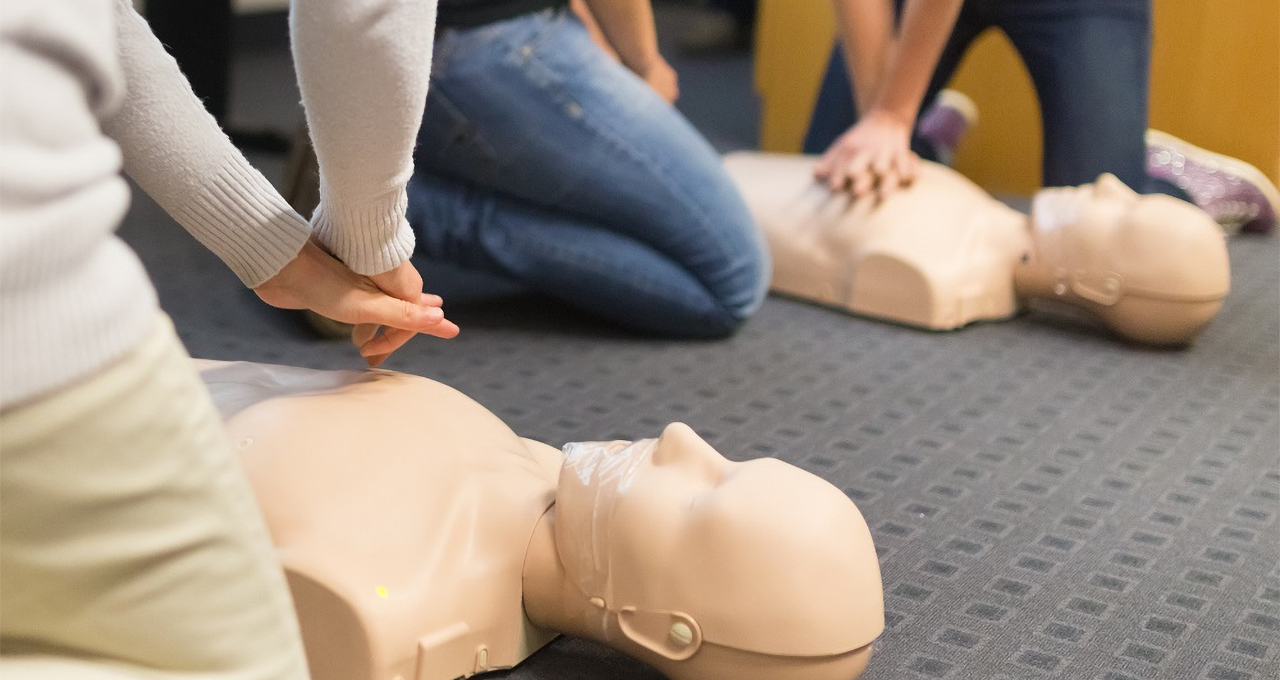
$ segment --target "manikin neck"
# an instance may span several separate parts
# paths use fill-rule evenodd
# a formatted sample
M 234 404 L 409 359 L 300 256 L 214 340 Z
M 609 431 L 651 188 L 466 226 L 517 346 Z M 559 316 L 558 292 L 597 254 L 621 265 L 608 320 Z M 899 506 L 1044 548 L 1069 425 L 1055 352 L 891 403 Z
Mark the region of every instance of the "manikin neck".
M 1048 300 L 1061 301 L 1062 297 L 1054 287 L 1060 284 L 1057 274 L 1058 265 L 1045 260 L 1044 254 L 1037 251 L 1037 243 L 1034 232 L 1038 228 L 1033 214 L 1026 217 L 1027 232 L 1026 248 L 1021 258 L 1015 263 L 1013 275 L 1015 293 L 1020 300 Z
M 541 627 L 567 634 L 602 642 L 606 641 L 603 612 L 591 602 L 570 579 L 557 549 L 554 532 L 555 520 L 555 505 L 542 515 L 535 527 L 526 554 L 523 572 L 523 594 L 525 611 L 531 622 Z

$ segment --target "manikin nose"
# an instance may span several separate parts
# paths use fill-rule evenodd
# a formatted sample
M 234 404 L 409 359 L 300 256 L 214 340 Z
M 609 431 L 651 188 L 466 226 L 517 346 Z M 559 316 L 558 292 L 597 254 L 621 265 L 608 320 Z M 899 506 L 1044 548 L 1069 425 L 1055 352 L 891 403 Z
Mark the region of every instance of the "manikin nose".
M 698 435 L 687 424 L 676 422 L 668 425 L 663 431 L 657 443 L 653 456 L 653 463 L 660 466 L 673 465 L 692 465 L 715 470 L 727 462 L 715 449 Z
M 1105 197 L 1127 199 L 1136 199 L 1138 194 L 1115 176 L 1110 173 L 1102 173 L 1095 182 L 1096 191 L 1099 196 Z

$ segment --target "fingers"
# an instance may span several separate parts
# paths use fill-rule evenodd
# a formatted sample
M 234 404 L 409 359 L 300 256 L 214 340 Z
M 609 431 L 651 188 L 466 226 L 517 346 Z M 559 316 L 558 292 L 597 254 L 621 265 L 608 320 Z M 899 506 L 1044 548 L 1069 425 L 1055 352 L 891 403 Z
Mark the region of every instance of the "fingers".
M 452 338 L 459 333 L 458 327 L 444 317 L 440 296 L 422 292 L 422 278 L 408 261 L 384 273 L 367 277 L 356 274 L 315 244 L 308 241 L 294 259 L 271 278 L 253 289 L 268 304 L 285 309 L 307 309 L 339 322 L 355 324 L 352 335 L 355 346 L 368 349 L 361 354 L 372 359 L 375 366 L 419 332 L 442 338 Z
M 873 189 L 877 203 L 881 202 L 902 185 L 902 176 L 898 159 L 890 154 L 881 154 L 873 165 L 872 171 L 875 175 Z
M 826 183 L 830 191 L 836 192 L 854 189 L 858 185 L 860 177 L 866 174 L 868 164 L 870 160 L 869 155 L 847 148 L 833 149 L 829 156 L 829 164 L 825 177 Z
M 359 352 L 371 368 L 379 365 L 394 352 L 404 345 L 418 333 L 399 329 L 385 329 L 380 335 L 364 343 L 359 345 Z
M 421 279 L 416 270 L 407 262 L 398 268 L 371 278 L 379 290 L 369 291 L 359 305 L 363 319 L 353 329 L 352 340 L 370 367 L 378 366 L 416 335 L 422 333 L 446 339 L 454 337 L 459 333 L 459 328 L 444 317 L 443 300 L 440 296 L 423 292 Z
M 882 153 L 869 162 L 857 160 L 850 169 L 847 190 L 857 199 L 873 195 L 878 203 L 888 198 L 891 194 L 912 184 L 918 172 L 918 159 L 913 152 L 908 151 L 900 154 Z
M 909 152 L 900 157 L 899 162 L 899 168 L 902 175 L 904 186 L 908 186 L 914 182 L 920 167 L 920 158 L 913 152 Z
M 366 342 L 376 334 L 360 327 L 365 325 L 378 326 L 409 331 L 413 333 L 423 333 L 443 338 L 450 338 L 457 335 L 457 326 L 445 318 L 443 310 L 438 306 L 416 304 L 383 295 L 376 294 L 375 298 L 362 304 L 357 329 L 361 334 L 361 339 Z
M 376 336 L 382 327 L 376 324 L 364 323 L 366 324 L 358 324 L 353 327 L 352 334 L 352 342 L 355 346 L 360 347 L 367 343 Z
M 376 367 L 415 336 L 419 332 L 396 328 L 374 327 L 382 332 L 362 342 L 356 343 L 362 356 L 371 367 Z M 456 336 L 460 329 L 449 320 L 443 320 L 436 328 L 422 332 L 438 337 L 448 339 Z
M 354 302 L 359 320 L 352 331 L 352 341 L 371 366 L 376 366 L 411 339 L 416 334 L 421 333 L 445 339 L 455 337 L 460 331 L 457 325 L 445 318 L 439 296 L 422 294 L 420 298 L 424 304 L 416 304 L 390 297 L 379 292 L 368 292 L 362 300 Z
M 846 148 L 833 147 L 814 167 L 815 177 L 826 184 L 831 192 L 848 191 L 855 199 L 873 195 L 882 197 L 895 190 L 902 184 L 903 173 L 893 153 L 881 149 L 851 151 Z
M 878 202 L 913 181 L 917 173 L 918 161 L 909 146 L 911 123 L 886 112 L 877 113 L 873 111 L 838 138 L 814 166 L 814 176 L 833 192 L 847 192 L 856 200 L 873 195 Z
M 417 300 L 422 294 L 423 282 L 420 274 L 410 261 L 406 260 L 394 268 L 383 273 L 372 275 L 369 278 L 379 289 L 391 296 L 404 300 Z
M 820 158 L 814 166 L 814 178 L 820 181 L 830 182 L 834 174 L 844 171 L 853 155 L 856 145 L 850 143 L 849 137 L 851 133 L 847 132 L 835 141 Z
M 399 327 L 400 321 L 385 324 L 373 323 L 363 323 L 355 325 L 352 334 L 352 341 L 370 367 L 376 367 L 385 361 L 390 355 L 403 346 L 418 333 L 423 333 L 446 339 L 457 336 L 460 330 L 456 324 L 444 318 L 443 311 L 438 307 L 430 307 L 424 316 L 409 308 L 404 313 L 405 322 L 410 328 Z M 424 317 L 429 320 L 425 326 L 417 321 Z M 438 302 L 439 296 L 429 296 Z

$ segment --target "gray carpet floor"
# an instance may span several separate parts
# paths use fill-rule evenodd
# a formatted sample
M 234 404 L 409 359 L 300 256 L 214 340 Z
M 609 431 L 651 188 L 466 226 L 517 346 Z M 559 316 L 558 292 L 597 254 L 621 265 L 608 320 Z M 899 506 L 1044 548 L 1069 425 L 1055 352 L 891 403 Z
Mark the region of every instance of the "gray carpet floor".
M 1084 322 L 1037 313 L 947 333 L 927 333 L 862 319 L 782 298 L 771 298 L 739 334 L 720 343 L 659 341 L 623 333 L 508 284 L 436 263 L 420 263 L 429 289 L 445 294 L 447 311 L 464 329 L 454 341 L 419 338 L 393 357 L 386 367 L 438 379 L 478 399 L 523 435 L 557 445 L 568 441 L 655 436 L 670 420 L 686 421 L 731 459 L 775 456 L 816 473 L 843 489 L 863 510 L 879 549 L 889 621 L 866 680 L 904 678 L 1013 679 L 1021 678 L 1257 680 L 1280 678 L 1280 238 L 1232 239 L 1233 290 L 1219 317 L 1190 348 L 1173 351 L 1133 347 Z M 346 342 L 316 339 L 297 316 L 268 308 L 142 196 L 121 231 L 145 261 L 193 356 L 348 369 L 363 365 Z M 563 638 L 515 670 L 495 676 L 514 679 L 659 678 L 655 672 L 606 648 Z M 742 58 L 697 67 L 743 71 Z M 734 131 L 718 128 L 721 148 L 734 146 Z M 262 158 L 264 171 L 278 172 L 278 159 Z M 733 96 L 750 98 L 748 79 Z M 698 87 L 685 78 L 686 97 Z M 696 124 L 717 118 L 708 110 Z

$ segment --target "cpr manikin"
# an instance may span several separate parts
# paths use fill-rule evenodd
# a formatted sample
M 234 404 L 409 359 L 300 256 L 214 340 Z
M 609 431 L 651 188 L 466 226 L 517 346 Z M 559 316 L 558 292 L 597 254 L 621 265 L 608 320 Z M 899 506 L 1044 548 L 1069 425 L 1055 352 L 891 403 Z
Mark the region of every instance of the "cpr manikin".
M 237 445 L 294 595 L 311 670 L 316 680 L 446 680 L 515 665 L 560 632 L 600 641 L 652 665 L 675 680 L 850 680 L 860 674 L 884 625 L 882 587 L 872 538 L 858 509 L 842 492 L 819 478 L 773 458 L 731 463 L 683 424 L 669 425 L 656 440 L 570 444 L 562 451 L 519 437 L 488 410 L 451 388 L 424 378 L 388 372 L 325 372 L 258 364 L 201 362 L 202 373 Z
M 1150 344 L 1181 344 L 1189 341 L 1216 315 L 1229 288 L 1229 264 L 1222 230 L 1196 206 L 1163 195 L 1138 195 L 1108 173 L 1089 186 L 1040 190 L 1033 200 L 1030 217 L 1005 206 L 958 173 L 941 165 L 923 162 L 915 182 L 878 203 L 872 198 L 854 202 L 842 193 L 833 193 L 813 180 L 814 157 L 735 152 L 725 158 L 726 165 L 767 237 L 774 262 L 772 290 L 861 314 L 934 330 L 954 329 L 975 321 L 1008 318 L 1027 305 L 1063 305 L 1087 312 L 1127 339 Z

